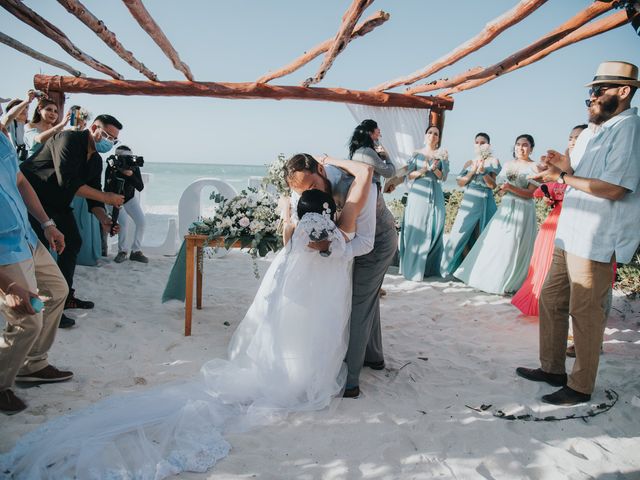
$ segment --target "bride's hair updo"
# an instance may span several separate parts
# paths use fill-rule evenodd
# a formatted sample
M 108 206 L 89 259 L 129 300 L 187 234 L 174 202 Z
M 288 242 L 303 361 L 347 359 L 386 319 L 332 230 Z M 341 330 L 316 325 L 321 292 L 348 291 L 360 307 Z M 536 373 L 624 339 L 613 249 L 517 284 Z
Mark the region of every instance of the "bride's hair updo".
M 335 221 L 336 204 L 333 198 L 330 194 L 317 189 L 305 190 L 301 195 L 297 205 L 297 214 L 299 219 L 301 220 L 306 213 L 319 213 L 317 214 L 329 213 L 332 221 Z

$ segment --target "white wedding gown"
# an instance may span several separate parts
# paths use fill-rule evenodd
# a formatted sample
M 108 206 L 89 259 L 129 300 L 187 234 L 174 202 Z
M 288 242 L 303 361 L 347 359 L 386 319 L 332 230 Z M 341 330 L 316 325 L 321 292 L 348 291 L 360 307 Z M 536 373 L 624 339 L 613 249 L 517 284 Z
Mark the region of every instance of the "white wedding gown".
M 229 346 L 229 360 L 215 359 L 206 363 L 197 377 L 186 382 L 170 384 L 134 393 L 113 396 L 86 409 L 49 421 L 23 437 L 9 453 L 0 456 L 0 476 L 22 479 L 159 479 L 185 471 L 204 472 L 229 453 L 230 446 L 223 437 L 225 431 L 238 431 L 269 423 L 291 412 L 324 408 L 342 390 L 346 371 L 343 362 L 348 343 L 348 322 L 351 306 L 351 251 L 337 228 L 331 233 L 332 255 L 324 257 L 306 246 L 310 229 L 318 226 L 317 213 L 303 218 L 289 243 L 276 257 L 267 271 L 251 306 L 236 331 Z

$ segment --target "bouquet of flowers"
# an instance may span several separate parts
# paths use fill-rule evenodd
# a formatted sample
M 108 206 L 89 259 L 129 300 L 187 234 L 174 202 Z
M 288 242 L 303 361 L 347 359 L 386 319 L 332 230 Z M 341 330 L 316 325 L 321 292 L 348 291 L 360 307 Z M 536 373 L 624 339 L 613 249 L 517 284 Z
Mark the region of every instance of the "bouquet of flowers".
M 491 145 L 487 144 L 483 144 L 481 145 L 476 145 L 475 148 L 475 152 L 478 157 L 484 162 L 488 159 L 492 157 Z
M 518 178 L 518 171 L 513 169 L 510 169 L 506 171 L 506 176 L 505 174 L 506 180 L 507 182 L 513 185 L 515 185 Z
M 275 160 L 270 164 L 268 166 L 267 176 L 264 177 L 263 182 L 265 184 L 273 186 L 279 194 L 287 196 L 289 195 L 289 188 L 286 182 L 286 174 L 285 170 L 286 162 L 286 158 L 284 154 L 279 154 L 276 160 Z
M 193 223 L 189 230 L 193 234 L 200 234 L 207 235 L 209 240 L 223 239 L 225 248 L 229 249 L 234 244 L 239 243 L 241 248 L 248 248 L 250 254 L 254 259 L 254 271 L 257 276 L 257 265 L 255 261 L 258 255 L 263 258 L 269 251 L 278 251 L 282 246 L 282 239 L 277 232 L 280 220 L 277 210 L 277 198 L 265 190 L 252 188 L 248 188 L 235 197 L 229 200 L 218 193 L 212 194 L 210 198 L 219 206 L 213 216 Z
M 439 148 L 434 152 L 432 164 L 432 165 L 437 163 L 435 162 L 439 162 L 438 167 L 439 168 L 441 168 L 443 162 L 448 162 L 448 152 L 447 150 L 443 148 Z

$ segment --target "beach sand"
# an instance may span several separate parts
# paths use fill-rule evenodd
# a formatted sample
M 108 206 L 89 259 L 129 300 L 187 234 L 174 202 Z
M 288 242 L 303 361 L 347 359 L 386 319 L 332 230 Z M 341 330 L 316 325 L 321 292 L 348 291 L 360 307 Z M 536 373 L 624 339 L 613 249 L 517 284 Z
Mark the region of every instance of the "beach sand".
M 508 298 L 484 294 L 458 283 L 443 281 L 409 282 L 391 271 L 385 279 L 386 296 L 381 301 L 386 370 L 362 370 L 360 399 L 336 399 L 326 411 L 293 414 L 279 423 L 247 433 L 227 435 L 233 451 L 207 473 L 182 473 L 183 479 L 432 479 L 520 479 L 599 479 L 640 478 L 640 300 L 629 300 L 617 292 L 608 328 L 595 392 L 590 404 L 571 408 L 554 407 L 540 402 L 540 397 L 556 388 L 518 378 L 513 370 L 518 366 L 538 367 L 538 320 L 521 317 Z M 138 390 L 194 375 L 206 360 L 226 355 L 226 345 L 253 298 L 260 281 L 253 276 L 250 256 L 235 250 L 222 259 L 205 259 L 203 310 L 194 310 L 193 336 L 184 338 L 184 306 L 180 302 L 160 303 L 160 296 L 174 259 L 156 256 L 147 265 L 131 262 L 116 264 L 109 260 L 99 267 L 78 267 L 75 280 L 78 298 L 95 300 L 96 309 L 67 311 L 77 320 L 77 328 L 59 331 L 50 356 L 51 363 L 76 373 L 70 382 L 15 390 L 30 405 L 24 413 L 0 419 L 0 452 L 11 449 L 19 437 L 51 418 L 85 407 L 111 394 Z M 491 414 L 498 410 L 517 415 L 527 413 L 542 417 L 586 413 L 592 406 L 606 401 L 605 388 L 617 391 L 620 400 L 610 411 L 586 421 L 534 422 L 500 420 Z M 264 273 L 270 259 L 260 259 L 259 268 Z M 491 405 L 484 413 L 467 408 Z

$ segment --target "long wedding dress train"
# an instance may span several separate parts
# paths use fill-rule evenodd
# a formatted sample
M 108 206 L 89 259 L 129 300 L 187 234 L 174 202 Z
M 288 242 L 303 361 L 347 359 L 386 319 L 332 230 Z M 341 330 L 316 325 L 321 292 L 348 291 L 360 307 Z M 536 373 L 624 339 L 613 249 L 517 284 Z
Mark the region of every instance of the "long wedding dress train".
M 318 225 L 306 221 L 308 214 L 300 223 L 291 241 L 276 257 L 270 266 L 251 306 L 236 331 L 229 346 L 229 360 L 215 359 L 205 363 L 197 377 L 189 381 L 161 386 L 130 394 L 116 395 L 83 410 L 47 422 L 23 437 L 9 453 L 0 456 L 0 475 L 22 479 L 160 479 L 185 471 L 204 472 L 229 453 L 230 446 L 223 436 L 226 431 L 239 431 L 266 424 L 291 412 L 322 409 L 342 390 L 346 371 L 343 362 L 348 342 L 348 322 L 351 305 L 351 251 L 337 228 L 330 232 L 333 253 L 326 258 L 306 246 L 310 229 Z

